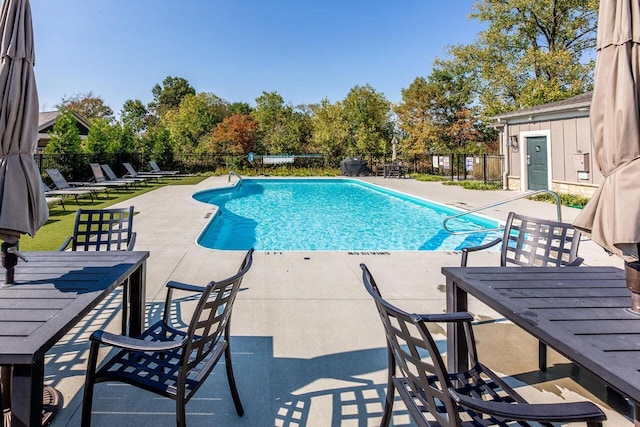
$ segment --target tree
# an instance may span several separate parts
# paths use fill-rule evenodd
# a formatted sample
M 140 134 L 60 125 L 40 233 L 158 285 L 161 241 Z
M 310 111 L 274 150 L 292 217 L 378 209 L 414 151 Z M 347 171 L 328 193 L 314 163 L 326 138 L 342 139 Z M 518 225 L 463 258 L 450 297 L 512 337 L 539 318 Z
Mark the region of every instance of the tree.
M 284 103 L 284 99 L 276 92 L 263 92 L 261 96 L 256 99 L 256 106 L 252 113 L 253 118 L 258 124 L 259 141 L 266 152 L 272 154 L 291 154 L 304 152 L 304 148 L 310 137 L 310 123 L 308 115 L 294 110 L 292 106 Z
M 415 79 L 408 89 L 402 89 L 402 101 L 396 108 L 400 128 L 406 135 L 404 142 L 405 150 L 415 154 L 427 152 L 464 152 L 471 153 L 479 150 L 477 142 L 484 140 L 483 136 L 477 128 L 477 120 L 472 103 L 471 86 L 465 75 L 457 73 L 449 69 L 440 68 L 436 66 L 429 77 L 425 79 L 421 77 Z
M 206 151 L 209 145 L 209 138 L 216 125 L 222 121 L 226 115 L 227 105 L 225 101 L 213 94 L 204 92 L 196 95 L 186 95 L 177 108 L 167 111 L 162 119 L 163 125 L 168 129 L 175 144 L 174 149 L 178 154 L 192 153 Z
M 432 151 L 434 137 L 433 132 L 433 126 L 430 107 L 431 101 L 431 95 L 429 86 L 425 78 L 421 77 L 417 77 L 406 89 L 402 89 L 402 100 L 395 109 L 398 119 L 400 129 L 406 136 L 403 140 L 403 149 L 408 154 L 422 154 L 426 152 Z
M 117 137 L 115 129 L 106 119 L 100 118 L 91 119 L 91 125 L 86 139 L 83 144 L 84 152 L 93 155 L 94 159 L 104 160 L 106 154 L 114 152 L 114 147 Z
M 187 80 L 181 77 L 176 77 L 168 76 L 163 80 L 162 85 L 157 84 L 152 88 L 153 100 L 149 105 L 149 109 L 155 112 L 159 117 L 163 117 L 168 111 L 178 108 L 185 97 L 189 95 L 195 95 L 196 93 L 195 89 L 189 84 Z
M 248 115 L 250 114 L 252 110 L 251 106 L 247 103 L 241 102 L 232 102 L 228 107 L 228 115 L 231 116 L 240 114 L 241 115 Z
M 55 107 L 60 110 L 64 109 L 77 112 L 89 120 L 97 118 L 101 118 L 110 122 L 114 120 L 114 114 L 112 109 L 104 103 L 101 97 L 94 95 L 91 91 L 84 94 L 79 94 L 69 97 L 63 97 L 60 103 Z
M 56 122 L 50 135 L 50 140 L 45 149 L 45 154 L 56 154 L 64 156 L 75 155 L 81 153 L 81 140 L 79 130 L 77 126 L 75 117 L 68 111 L 64 110 L 57 116 Z
M 145 152 L 150 153 L 150 158 L 162 164 L 172 164 L 174 157 L 174 143 L 171 137 L 169 130 L 161 126 L 153 126 L 155 127 L 150 127 L 144 135 L 142 139 L 144 146 L 148 148 Z
M 128 128 L 134 133 L 139 135 L 144 132 L 149 124 L 149 112 L 142 102 L 138 99 L 134 100 L 129 99 L 125 101 L 121 110 L 120 119 L 123 125 Z
M 471 45 L 452 47 L 449 51 L 451 59 L 439 62 L 442 67 L 450 66 L 462 69 L 474 79 L 477 101 L 484 106 L 484 115 L 490 116 L 507 111 L 560 100 L 585 92 L 591 88 L 594 60 L 590 53 L 594 51 L 598 0 L 478 0 L 470 17 L 488 23 L 488 28 L 480 34 L 477 40 Z
M 81 141 L 79 129 L 76 124 L 76 120 L 72 113 L 62 109 L 61 112 L 57 117 L 56 122 L 50 135 L 50 140 L 45 149 L 45 153 L 55 155 L 59 170 L 66 175 L 74 172 L 80 169 L 80 160 L 78 154 L 81 154 Z
M 375 91 L 370 85 L 353 87 L 344 100 L 343 103 L 347 120 L 350 126 L 350 141 L 346 154 L 363 156 L 367 154 L 379 156 L 388 151 L 393 133 L 393 123 L 391 119 L 391 105 L 384 95 Z
M 211 151 L 224 154 L 245 155 L 255 150 L 255 145 L 257 138 L 257 124 L 249 115 L 243 114 L 237 114 L 225 118 L 222 122 L 217 124 L 216 128 L 213 132 L 211 137 L 212 147 Z
M 341 159 L 345 157 L 350 139 L 350 130 L 344 107 L 340 102 L 333 104 L 325 98 L 318 104 L 311 107 L 313 114 L 311 121 L 312 132 L 311 143 L 312 150 L 323 154 L 327 156 L 331 159 Z

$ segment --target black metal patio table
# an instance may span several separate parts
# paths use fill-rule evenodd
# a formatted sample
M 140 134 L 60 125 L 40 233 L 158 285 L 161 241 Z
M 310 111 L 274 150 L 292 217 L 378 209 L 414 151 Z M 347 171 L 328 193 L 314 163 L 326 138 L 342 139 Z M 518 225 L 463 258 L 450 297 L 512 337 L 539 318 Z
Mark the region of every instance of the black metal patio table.
M 626 287 L 624 270 L 612 267 L 443 267 L 442 272 L 446 278 L 447 312 L 467 311 L 469 294 L 476 298 L 566 357 L 596 375 L 614 389 L 631 400 L 635 407 L 635 425 L 640 426 L 640 316 L 630 311 L 630 292 Z M 456 326 L 449 325 L 447 331 L 449 338 L 447 344 L 449 368 L 456 370 L 467 366 L 466 343 L 457 341 L 458 331 Z
M 41 252 L 25 253 L 29 263 L 19 262 L 15 272 L 15 284 L 0 288 L 0 365 L 13 365 L 12 404 L 12 426 L 40 426 L 42 421 L 42 394 L 44 379 L 45 355 L 47 351 L 102 300 L 122 282 L 129 277 L 130 336 L 136 336 L 143 330 L 145 318 L 146 259 L 150 256 L 148 252 L 113 251 L 109 252 L 68 252 Z

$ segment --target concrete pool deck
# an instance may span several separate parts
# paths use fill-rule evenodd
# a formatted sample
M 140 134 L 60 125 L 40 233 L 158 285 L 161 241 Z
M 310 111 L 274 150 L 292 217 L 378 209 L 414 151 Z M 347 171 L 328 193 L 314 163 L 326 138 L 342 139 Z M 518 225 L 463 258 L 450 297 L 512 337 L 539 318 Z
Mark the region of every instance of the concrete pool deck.
M 459 266 L 460 252 L 393 252 L 388 255 L 336 252 L 258 252 L 237 299 L 232 320 L 233 364 L 246 415 L 236 416 L 222 364 L 218 366 L 187 407 L 188 426 L 324 426 L 379 425 L 386 379 L 386 352 L 382 328 L 373 303 L 362 286 L 360 262 L 367 264 L 379 283 L 386 298 L 410 312 L 443 312 L 445 304 L 442 266 Z M 195 191 L 228 185 L 226 176 L 209 178 L 195 186 L 167 186 L 129 200 L 125 205 L 135 205 L 136 250 L 151 251 L 147 266 L 147 303 L 152 314 L 164 301 L 164 284 L 171 279 L 200 285 L 235 273 L 244 251 L 213 251 L 196 246 L 195 240 L 215 208 L 190 198 Z M 525 397 L 538 403 L 591 399 L 608 412 L 607 427 L 634 424 L 615 410 L 629 410 L 625 403 L 584 372 L 550 350 L 548 372 L 537 371 L 537 341 L 508 322 L 482 324 L 476 328 L 480 358 L 496 371 L 509 376 Z M 89 345 L 87 339 L 92 331 L 103 328 L 118 332 L 120 295 L 116 292 L 48 353 L 45 380 L 63 392 L 64 404 L 51 426 L 79 426 L 83 383 Z M 125 385 L 97 384 L 94 397 L 92 426 L 175 426 L 175 402 Z M 406 179 L 365 178 L 368 182 L 449 205 L 472 209 L 515 196 L 519 193 L 502 191 L 482 192 Z M 503 221 L 510 210 L 551 219 L 556 217 L 555 205 L 523 199 L 482 212 L 486 215 Z M 582 241 L 580 251 L 586 265 L 623 265 L 618 258 L 610 257 L 590 240 Z M 479 321 L 500 317 L 481 303 L 471 300 L 470 309 Z M 486 252 L 470 258 L 470 265 L 498 265 L 498 252 Z M 394 412 L 394 425 L 412 425 L 400 402 Z M 562 207 L 563 221 L 572 222 L 579 210 Z M 436 336 L 444 341 L 443 329 Z M 503 345 L 496 345 L 496 337 L 500 337 Z

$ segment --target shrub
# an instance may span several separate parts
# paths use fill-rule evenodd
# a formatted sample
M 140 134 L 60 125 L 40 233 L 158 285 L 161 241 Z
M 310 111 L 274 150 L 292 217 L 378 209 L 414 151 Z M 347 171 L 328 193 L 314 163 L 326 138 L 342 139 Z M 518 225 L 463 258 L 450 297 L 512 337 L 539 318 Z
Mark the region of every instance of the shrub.
M 559 193 L 558 196 L 562 205 L 570 207 L 582 209 L 586 204 L 589 200 L 589 198 L 568 194 Z M 543 201 L 555 204 L 556 202 L 555 198 L 550 194 L 539 194 L 534 196 L 528 197 L 528 199 L 538 201 Z
M 502 184 L 492 183 L 486 183 L 479 181 L 449 181 L 441 183 L 444 185 L 455 185 L 460 186 L 466 189 L 472 190 L 476 190 L 491 191 L 498 190 L 502 188 Z

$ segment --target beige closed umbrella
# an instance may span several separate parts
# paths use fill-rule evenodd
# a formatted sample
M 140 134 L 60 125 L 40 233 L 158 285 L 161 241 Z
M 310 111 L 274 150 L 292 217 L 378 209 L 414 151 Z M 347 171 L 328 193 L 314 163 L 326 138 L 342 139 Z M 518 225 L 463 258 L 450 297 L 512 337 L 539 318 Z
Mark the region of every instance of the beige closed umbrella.
M 2 254 L 2 265 L 6 268 L 5 285 L 14 283 L 13 271 L 17 261 L 17 242 L 22 234 L 35 235 L 36 230 L 48 220 L 48 209 L 41 185 L 41 179 L 33 155 L 37 146 L 38 124 L 38 99 L 33 68 L 34 62 L 34 54 L 32 20 L 30 6 L 28 0 L 3 0 L 0 12 L 0 221 L 0 234 Z M 5 365 L 2 369 L 2 404 L 6 426 L 10 421 L 10 383 L 11 369 Z M 50 392 L 46 395 L 52 396 L 54 392 Z
M 4 241 L 2 245 L 3 264 L 8 272 L 6 282 L 13 283 L 12 271 L 16 261 L 14 250 L 21 234 L 35 235 L 36 230 L 48 220 L 48 209 L 41 185 L 41 179 L 33 155 L 37 147 L 38 125 L 38 98 L 33 68 L 35 56 L 34 51 L 32 21 L 30 6 L 28 0 L 4 0 L 0 12 L 0 219 L 0 239 Z
M 607 251 L 624 259 L 627 271 L 627 282 L 633 281 L 634 276 L 639 280 L 638 247 L 640 240 L 640 45 L 640 3 L 636 0 L 601 0 L 598 19 L 597 54 L 594 88 L 590 117 L 595 161 L 605 178 L 602 184 L 574 222 L 574 226 L 584 232 Z M 640 312 L 640 287 L 632 290 L 633 308 Z
M 392 145 L 392 161 L 394 164 L 397 160 L 397 148 L 398 142 L 396 136 L 393 136 L 391 143 Z

